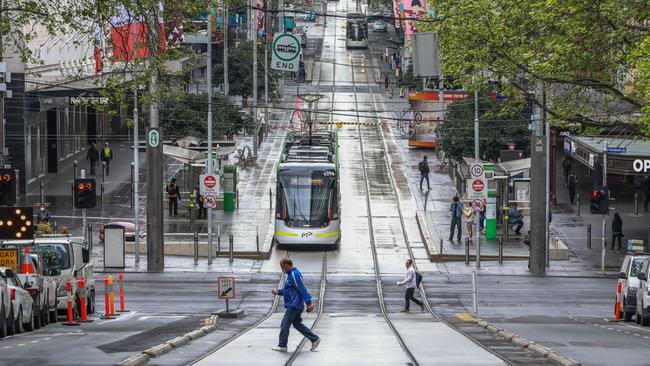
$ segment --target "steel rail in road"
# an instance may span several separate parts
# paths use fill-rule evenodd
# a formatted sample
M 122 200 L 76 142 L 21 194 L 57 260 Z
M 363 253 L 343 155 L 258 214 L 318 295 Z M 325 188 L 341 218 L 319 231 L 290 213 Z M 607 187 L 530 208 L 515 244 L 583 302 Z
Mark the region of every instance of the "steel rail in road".
M 378 136 L 382 142 L 381 147 L 391 187 L 397 208 L 398 215 L 403 239 L 415 270 L 418 271 L 417 262 L 408 237 L 403 213 L 401 208 L 394 176 L 391 168 L 389 162 L 388 150 L 382 126 L 378 124 L 376 126 Z M 509 359 L 479 342 L 435 312 L 428 299 L 424 286 L 419 286 L 419 290 L 428 313 L 440 321 L 464 336 L 477 345 L 500 359 L 510 365 L 514 364 Z M 370 90 L 371 100 L 374 112 L 373 113 L 377 119 L 381 119 L 377 114 L 378 109 L 374 97 L 375 93 L 372 93 L 372 83 L 370 83 Z M 369 43 L 371 62 L 376 62 L 371 50 L 372 48 Z
M 370 190 L 366 165 L 366 160 L 364 150 L 363 137 L 361 131 L 361 126 L 357 125 L 357 130 L 359 137 L 362 164 L 363 168 L 364 184 L 365 190 L 367 213 L 369 228 L 370 245 L 371 247 L 375 278 L 377 291 L 381 312 L 387 324 L 390 328 L 403 350 L 414 365 L 419 365 L 413 354 L 409 349 L 406 343 L 389 317 L 384 299 L 378 258 L 373 224 L 372 213 L 370 198 Z M 353 86 L 355 105 L 359 106 L 357 95 L 356 86 L 353 82 Z M 352 78 L 354 81 L 354 71 L 351 72 Z M 357 122 L 360 122 L 360 119 L 357 112 Z

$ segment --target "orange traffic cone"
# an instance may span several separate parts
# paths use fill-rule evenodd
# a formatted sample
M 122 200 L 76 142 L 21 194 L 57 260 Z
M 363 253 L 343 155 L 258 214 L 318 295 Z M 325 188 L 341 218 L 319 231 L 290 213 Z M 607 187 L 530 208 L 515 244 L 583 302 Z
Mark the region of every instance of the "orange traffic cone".
M 24 253 L 21 268 L 21 273 L 23 274 L 27 274 L 34 273 L 34 271 L 32 261 L 30 255 L 30 248 L 25 246 Z

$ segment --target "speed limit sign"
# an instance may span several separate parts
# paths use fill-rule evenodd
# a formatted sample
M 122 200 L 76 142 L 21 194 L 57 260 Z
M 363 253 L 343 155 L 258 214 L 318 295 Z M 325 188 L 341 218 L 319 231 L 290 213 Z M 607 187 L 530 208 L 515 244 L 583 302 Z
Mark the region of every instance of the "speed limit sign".
M 482 163 L 472 163 L 470 167 L 470 172 L 473 178 L 477 178 L 481 179 L 484 178 L 484 168 Z

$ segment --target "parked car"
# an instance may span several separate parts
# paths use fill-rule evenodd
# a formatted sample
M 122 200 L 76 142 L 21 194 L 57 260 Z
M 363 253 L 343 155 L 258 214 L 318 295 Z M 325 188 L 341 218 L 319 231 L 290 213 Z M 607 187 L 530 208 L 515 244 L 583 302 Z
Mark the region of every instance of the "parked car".
M 108 224 L 113 225 L 118 225 L 123 227 L 125 231 L 125 240 L 128 242 L 135 242 L 135 224 L 130 222 L 125 222 L 119 221 L 117 222 L 111 222 Z M 103 242 L 104 238 L 104 225 L 101 225 L 99 229 L 99 240 Z
M 34 315 L 33 310 L 34 306 L 32 298 L 28 291 L 24 289 L 20 280 L 13 270 L 9 268 L 0 268 L 0 276 L 6 281 L 10 291 L 11 296 L 12 306 L 10 309 L 11 315 L 11 320 L 7 326 L 9 335 L 21 333 L 25 330 L 30 331 L 34 331 Z
M 648 283 L 648 279 L 650 276 L 650 260 L 646 260 L 644 265 L 637 275 L 639 282 L 639 286 L 636 292 L 635 323 L 646 326 L 650 324 L 650 287 Z
M 10 311 L 11 303 L 10 293 L 6 282 L 4 278 L 0 277 L 0 338 L 3 338 L 7 336 L 7 319 L 9 316 Z
M 372 28 L 374 32 L 387 32 L 387 23 L 381 20 L 378 20 L 372 23 Z
M 35 328 L 39 328 L 51 322 L 57 322 L 56 316 L 52 317 L 52 313 L 56 314 L 57 305 L 56 292 L 56 281 L 51 277 L 52 271 L 48 273 L 43 273 L 42 256 L 32 253 L 30 256 L 34 272 L 29 274 L 18 274 L 19 278 L 32 297 L 34 302 L 35 322 Z
M 636 313 L 637 289 L 638 291 L 640 280 L 636 277 L 650 257 L 647 255 L 635 255 L 628 255 L 625 257 L 617 277 L 622 286 L 622 296 L 620 312 L 621 317 L 626 321 L 631 321 L 633 315 Z

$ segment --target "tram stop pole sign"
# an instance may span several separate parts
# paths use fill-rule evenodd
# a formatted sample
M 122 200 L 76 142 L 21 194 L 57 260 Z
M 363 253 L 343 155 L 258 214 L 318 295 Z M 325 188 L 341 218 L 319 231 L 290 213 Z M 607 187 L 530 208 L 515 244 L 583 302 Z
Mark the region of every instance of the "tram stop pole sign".
M 472 163 L 470 166 L 470 179 L 467 180 L 467 185 L 468 199 L 473 200 L 471 201 L 482 200 L 480 201 L 487 199 L 487 193 L 488 189 L 487 184 L 485 177 L 484 167 L 482 163 Z M 475 210 L 477 208 L 475 204 Z
M 272 44 L 272 62 L 271 67 L 274 69 L 284 71 L 298 72 L 299 68 L 300 55 L 301 51 L 301 44 L 299 40 L 295 35 L 288 33 L 284 33 L 282 34 L 276 34 Z

